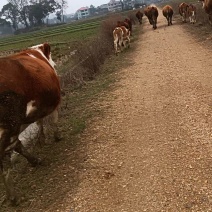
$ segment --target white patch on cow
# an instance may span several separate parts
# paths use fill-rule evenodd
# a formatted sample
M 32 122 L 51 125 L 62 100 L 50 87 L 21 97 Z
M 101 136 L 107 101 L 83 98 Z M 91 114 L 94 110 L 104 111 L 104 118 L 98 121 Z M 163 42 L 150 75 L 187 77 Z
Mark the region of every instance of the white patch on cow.
M 0 140 L 4 132 L 4 129 L 2 128 L 0 128 Z
M 34 55 L 27 53 L 30 57 L 35 58 L 36 58 Z
M 156 5 L 155 4 L 151 4 L 148 6 L 152 7 L 156 7 Z
M 27 103 L 26 117 L 27 116 L 31 115 L 29 114 L 32 113 L 37 109 L 35 106 L 32 105 L 36 102 L 33 100 L 31 100 L 31 101 Z
M 42 51 L 39 47 L 43 46 L 43 44 L 38 44 L 40 45 L 33 46 L 28 49 L 33 49 L 39 52 L 46 60 L 51 66 L 55 71 L 57 73 L 54 67 L 56 66 L 54 65 L 56 65 L 52 59 L 51 54 L 50 52 L 49 59 L 50 60 L 48 60 Z
M 52 59 L 51 54 L 50 52 L 49 58 L 49 62 L 53 68 L 57 65 L 56 64 Z M 55 69 L 55 71 L 56 71 L 56 70 Z

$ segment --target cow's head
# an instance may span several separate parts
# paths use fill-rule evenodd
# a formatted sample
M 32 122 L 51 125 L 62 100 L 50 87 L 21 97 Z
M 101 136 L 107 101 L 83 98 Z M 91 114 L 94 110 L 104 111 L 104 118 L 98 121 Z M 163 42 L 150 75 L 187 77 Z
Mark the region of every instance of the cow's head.
M 49 44 L 47 43 L 42 43 L 44 44 L 40 44 L 35 46 L 33 46 L 28 49 L 33 49 L 39 51 L 49 63 L 53 68 L 54 68 L 56 64 L 54 62 L 52 59 L 51 54 L 51 49 Z

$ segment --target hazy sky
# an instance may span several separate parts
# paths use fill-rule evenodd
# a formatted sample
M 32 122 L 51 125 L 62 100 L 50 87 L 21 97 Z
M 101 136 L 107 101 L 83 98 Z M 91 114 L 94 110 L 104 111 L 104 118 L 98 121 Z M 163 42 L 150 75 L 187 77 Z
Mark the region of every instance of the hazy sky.
M 80 7 L 84 7 L 86 6 L 90 7 L 91 4 L 95 6 L 96 7 L 102 4 L 108 3 L 111 0 L 67 0 L 68 4 L 68 9 L 67 7 L 66 13 L 75 13 Z M 0 11 L 4 5 L 8 3 L 8 1 L 6 0 L 0 0 Z

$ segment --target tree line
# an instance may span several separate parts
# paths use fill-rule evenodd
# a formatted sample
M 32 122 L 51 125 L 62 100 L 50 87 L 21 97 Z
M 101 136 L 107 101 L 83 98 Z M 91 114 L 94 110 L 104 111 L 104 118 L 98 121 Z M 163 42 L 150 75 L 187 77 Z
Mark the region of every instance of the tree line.
M 4 5 L 0 13 L 0 25 L 5 25 L 12 26 L 13 29 L 16 30 L 19 28 L 19 24 L 23 24 L 26 28 L 31 28 L 36 26 L 40 26 L 44 23 L 44 19 L 50 15 L 48 14 L 55 13 L 57 19 L 61 21 L 62 23 L 64 20 L 64 11 L 67 7 L 67 0 L 8 0 L 8 4 Z

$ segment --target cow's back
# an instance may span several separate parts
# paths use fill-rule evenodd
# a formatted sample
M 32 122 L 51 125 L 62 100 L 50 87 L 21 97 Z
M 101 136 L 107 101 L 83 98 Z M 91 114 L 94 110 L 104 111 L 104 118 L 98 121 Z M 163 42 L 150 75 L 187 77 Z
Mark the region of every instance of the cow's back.
M 186 3 L 184 2 L 180 4 L 179 7 L 179 13 L 182 17 L 183 13 L 187 13 L 188 11 L 188 7 L 190 6 Z
M 173 10 L 171 6 L 169 5 L 165 5 L 167 6 L 164 6 L 162 10 L 163 16 L 167 17 L 167 15 L 172 16 L 173 14 Z
M 26 109 L 28 103 L 32 101 L 34 106 L 37 110 L 35 120 L 39 117 L 40 118 L 52 112 L 56 108 L 60 101 L 60 87 L 59 80 L 56 74 L 54 69 L 45 61 L 26 53 L 23 54 L 15 55 L 4 58 L 0 58 L 0 95 L 2 99 L 5 94 L 15 96 L 17 97 L 17 101 L 22 101 L 23 109 Z M 29 122 L 34 121 L 32 115 Z

